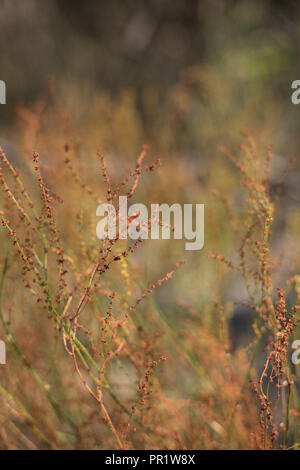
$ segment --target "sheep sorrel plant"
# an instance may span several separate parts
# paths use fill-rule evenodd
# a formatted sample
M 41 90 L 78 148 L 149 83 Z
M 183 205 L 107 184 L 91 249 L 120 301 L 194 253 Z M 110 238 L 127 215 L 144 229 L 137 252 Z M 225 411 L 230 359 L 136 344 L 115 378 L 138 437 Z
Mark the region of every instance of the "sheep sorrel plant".
M 173 273 L 183 262 L 179 263 L 159 281 L 153 283 L 133 302 L 131 298 L 131 288 L 127 257 L 136 250 L 141 240 L 125 246 L 122 239 L 105 240 L 98 246 L 99 242 L 93 244 L 92 230 L 88 234 L 92 239 L 83 239 L 84 223 L 91 229 L 91 221 L 83 221 L 82 212 L 76 214 L 80 235 L 80 243 L 77 254 L 73 246 L 69 251 L 57 227 L 54 203 L 63 203 L 47 186 L 42 175 L 38 152 L 33 154 L 34 167 L 37 177 L 41 201 L 40 205 L 34 203 L 31 196 L 25 187 L 17 171 L 9 161 L 1 147 L 1 170 L 0 177 L 5 196 L 5 212 L 1 211 L 2 224 L 7 231 L 20 263 L 14 260 L 14 266 L 20 265 L 24 284 L 29 293 L 36 299 L 39 313 L 43 311 L 53 323 L 54 328 L 62 338 L 66 353 L 72 358 L 77 373 L 85 388 L 98 404 L 104 420 L 110 429 L 119 448 L 125 448 L 127 436 L 132 426 L 137 427 L 144 426 L 145 403 L 152 393 L 149 383 L 150 378 L 159 362 L 166 359 L 162 356 L 152 360 L 151 347 L 143 344 L 144 354 L 141 358 L 131 346 L 134 336 L 141 336 L 133 315 L 141 300 L 152 293 L 155 288 L 172 277 Z M 114 360 L 119 360 L 120 353 L 125 358 L 129 358 L 144 374 L 139 386 L 138 396 L 131 408 L 127 408 L 113 391 L 106 376 L 108 366 Z M 45 393 L 57 417 L 70 425 L 79 439 L 81 431 L 62 407 L 57 403 L 50 390 L 31 365 L 19 346 L 1 308 L 1 320 L 7 339 L 37 384 Z M 130 183 L 127 196 L 132 197 L 138 184 L 142 171 L 142 162 L 147 153 L 145 148 L 138 159 L 136 169 L 113 189 L 107 173 L 105 158 L 98 152 L 101 163 L 107 201 L 112 202 L 123 187 Z M 117 430 L 105 404 L 104 391 L 110 396 L 123 416 L 123 425 Z M 117 262 L 121 266 L 118 283 L 126 287 L 117 293 L 113 288 L 113 280 L 104 280 Z M 53 447 L 29 413 L 19 404 L 25 417 L 30 416 L 30 422 L 37 437 L 48 447 Z M 66 158 L 65 163 L 71 171 L 74 178 L 90 196 L 96 195 L 82 183 L 71 164 L 70 158 Z M 5 282 L 9 269 L 10 259 L 5 257 L 1 286 L 1 299 L 3 304 Z M 93 316 L 89 330 L 83 317 L 91 315 L 92 310 Z M 145 167 L 145 171 L 152 171 L 161 163 L 158 161 L 152 165 Z M 2 393 L 9 398 L 9 393 L 1 386 Z M 9 213 L 9 220 L 4 213 Z M 103 302 L 100 307 L 100 297 Z M 98 324 L 95 328 L 95 320 Z
M 40 203 L 35 202 L 25 187 L 17 171 L 0 148 L 1 168 L 0 177 L 5 196 L 4 209 L 0 216 L 15 251 L 5 258 L 1 286 L 1 319 L 6 338 L 29 373 L 48 399 L 58 419 L 71 426 L 75 438 L 82 444 L 82 429 L 56 400 L 49 387 L 32 366 L 15 338 L 9 321 L 5 319 L 4 296 L 6 279 L 10 269 L 20 268 L 25 288 L 36 301 L 36 315 L 48 317 L 57 333 L 62 339 L 66 354 L 73 360 L 75 369 L 83 385 L 98 405 L 103 421 L 107 424 L 120 450 L 130 446 L 130 430 L 147 429 L 147 404 L 152 394 L 150 380 L 160 362 L 166 360 L 163 355 L 156 357 L 152 350 L 155 339 L 143 332 L 135 317 L 136 308 L 144 298 L 151 295 L 154 289 L 169 279 L 184 261 L 175 264 L 173 269 L 138 295 L 136 301 L 132 300 L 135 281 L 131 281 L 128 257 L 138 248 L 142 240 L 137 240 L 131 244 L 117 236 L 111 240 L 96 241 L 92 220 L 84 220 L 82 210 L 77 213 L 78 246 L 67 247 L 68 240 L 58 228 L 55 206 L 64 202 L 49 189 L 43 177 L 38 152 L 33 154 L 34 170 L 36 174 L 40 196 Z M 122 365 L 121 357 L 132 362 L 141 375 L 137 396 L 130 408 L 124 405 L 111 386 L 106 372 L 113 361 Z M 145 147 L 137 161 L 136 169 L 113 188 L 109 178 L 104 155 L 98 152 L 104 182 L 107 202 L 112 203 L 124 187 L 128 186 L 126 195 L 131 198 L 136 190 L 143 170 L 153 172 L 160 164 L 160 160 L 142 169 L 142 163 L 146 155 Z M 57 446 L 42 431 L 35 418 L 15 399 L 20 412 L 28 419 L 36 438 L 44 445 L 51 448 Z M 69 157 L 64 160 L 73 178 L 87 194 L 96 200 L 98 196 L 80 180 Z M 109 414 L 105 394 L 115 403 L 114 418 Z M 1 393 L 10 399 L 10 393 L 1 386 Z M 116 263 L 121 268 L 110 276 Z M 69 155 L 71 150 L 66 146 L 65 151 Z M 11 262 L 13 255 L 19 259 Z M 115 420 L 120 420 L 116 427 Z M 84 234 L 85 227 L 88 233 Z
M 244 132 L 247 144 L 240 145 L 243 157 L 240 161 L 224 148 L 220 148 L 221 152 L 226 155 L 242 175 L 242 183 L 247 191 L 247 218 L 239 232 L 240 240 L 237 260 L 232 262 L 221 255 L 211 255 L 242 275 L 247 290 L 248 300 L 242 303 L 255 312 L 253 327 L 254 338 L 248 349 L 250 358 L 243 385 L 237 397 L 228 422 L 228 430 L 227 443 L 231 441 L 231 434 L 238 406 L 245 400 L 243 395 L 249 386 L 256 360 L 261 348 L 265 343 L 266 359 L 258 380 L 252 380 L 252 386 L 260 404 L 260 416 L 259 420 L 261 431 L 253 436 L 256 448 L 299 448 L 299 383 L 297 383 L 297 371 L 293 369 L 289 355 L 289 346 L 298 322 L 297 313 L 299 309 L 299 286 L 297 282 L 298 276 L 290 276 L 287 280 L 287 289 L 290 300 L 294 297 L 298 305 L 287 305 L 285 298 L 286 295 L 281 288 L 277 288 L 277 300 L 273 288 L 273 277 L 280 263 L 272 254 L 271 241 L 276 207 L 284 180 L 292 165 L 292 160 L 288 164 L 286 170 L 272 192 L 270 179 L 272 156 L 272 146 L 269 147 L 267 156 L 264 162 L 260 162 L 254 139 Z M 223 202 L 228 209 L 228 201 L 222 197 Z M 238 227 L 238 221 L 235 221 L 234 227 Z

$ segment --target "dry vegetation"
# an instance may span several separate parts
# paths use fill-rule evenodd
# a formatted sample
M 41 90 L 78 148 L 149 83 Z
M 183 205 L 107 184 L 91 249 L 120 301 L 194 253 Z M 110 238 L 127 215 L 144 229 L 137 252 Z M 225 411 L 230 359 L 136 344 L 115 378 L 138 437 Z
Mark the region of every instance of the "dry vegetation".
M 17 111 L 19 119 L 15 134 L 22 156 L 16 164 L 7 157 L 5 148 L 0 150 L 1 170 L 1 235 L 0 334 L 7 344 L 8 364 L 0 368 L 0 448 L 5 449 L 221 449 L 225 448 L 242 449 L 296 448 L 299 444 L 299 369 L 291 364 L 289 346 L 296 333 L 300 299 L 300 282 L 295 246 L 291 241 L 284 254 L 272 251 L 272 238 L 280 208 L 282 189 L 292 162 L 273 185 L 271 179 L 272 147 L 263 158 L 252 137 L 245 133 L 241 147 L 235 154 L 221 147 L 203 183 L 194 178 L 194 167 L 184 166 L 174 147 L 168 160 L 147 157 L 155 151 L 144 148 L 132 169 L 126 169 L 132 149 L 140 139 L 141 128 L 132 96 L 128 91 L 116 105 L 103 95 L 94 98 L 101 112 L 107 110 L 101 129 L 91 122 L 89 127 L 72 127 L 72 120 L 58 101 L 52 83 L 47 93 L 29 108 L 19 104 Z M 176 241 L 163 242 L 115 240 L 100 242 L 95 235 L 97 205 L 104 201 L 115 202 L 120 194 L 127 195 L 139 202 L 206 202 L 206 248 L 184 264 L 182 246 Z M 231 321 L 235 309 L 233 287 L 242 293 L 237 300 L 253 314 L 253 324 L 246 343 L 234 348 Z M 188 75 L 172 92 L 172 103 L 177 109 L 177 117 L 190 107 Z M 169 127 L 160 128 L 162 154 L 171 140 Z M 287 225 L 296 234 L 300 222 L 292 213 Z M 104 156 L 97 140 L 100 134 L 103 147 L 111 149 L 111 158 Z M 283 258 L 288 261 L 288 268 L 280 269 Z M 96 111 L 91 108 L 91 121 Z

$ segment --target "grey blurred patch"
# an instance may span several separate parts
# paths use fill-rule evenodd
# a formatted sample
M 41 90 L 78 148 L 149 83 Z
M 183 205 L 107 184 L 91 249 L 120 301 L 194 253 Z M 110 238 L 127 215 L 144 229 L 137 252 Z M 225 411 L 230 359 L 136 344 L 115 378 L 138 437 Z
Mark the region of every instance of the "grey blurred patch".
M 17 145 L 12 142 L 12 141 L 7 139 L 0 136 L 0 145 L 4 151 L 9 161 L 15 166 L 19 166 L 22 162 L 21 163 L 20 153 L 18 150 Z
M 300 183 L 300 172 L 292 172 L 288 177 L 288 182 L 287 189 L 288 195 L 289 197 L 297 202 L 300 202 L 300 193 L 299 189 Z
M 124 36 L 124 50 L 130 57 L 134 58 L 138 58 L 144 51 L 150 43 L 155 31 L 156 27 L 156 21 L 153 15 L 144 7 L 142 7 L 136 11 L 128 25 L 125 31 Z

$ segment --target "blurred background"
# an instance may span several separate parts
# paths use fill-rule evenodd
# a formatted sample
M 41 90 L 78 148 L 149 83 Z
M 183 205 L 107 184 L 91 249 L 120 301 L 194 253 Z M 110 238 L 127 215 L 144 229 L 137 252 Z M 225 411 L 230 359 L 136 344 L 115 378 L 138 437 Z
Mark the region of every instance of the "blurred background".
M 156 131 L 160 144 L 198 151 L 201 145 L 207 149 L 207 142 L 222 139 L 228 134 L 227 123 L 230 118 L 232 134 L 236 132 L 235 125 L 249 127 L 271 127 L 270 136 L 280 145 L 286 145 L 284 134 L 288 140 L 290 153 L 297 150 L 297 107 L 290 105 L 290 81 L 297 79 L 299 70 L 299 3 L 295 1 L 280 2 L 276 1 L 172 0 L 115 0 L 111 3 L 94 0 L 73 2 L 68 0 L 41 2 L 34 0 L 1 0 L 0 37 L 0 61 L 1 79 L 7 82 L 7 106 L 1 108 L 0 120 L 3 127 L 12 118 L 16 99 L 33 100 L 42 92 L 49 77 L 54 75 L 60 88 L 74 88 L 78 94 L 73 112 L 83 113 L 86 108 L 93 109 L 98 93 L 105 91 L 112 101 L 129 100 L 139 122 L 135 146 L 145 137 L 151 138 Z M 175 125 L 177 141 L 173 140 Z M 159 132 L 163 125 L 165 133 Z

